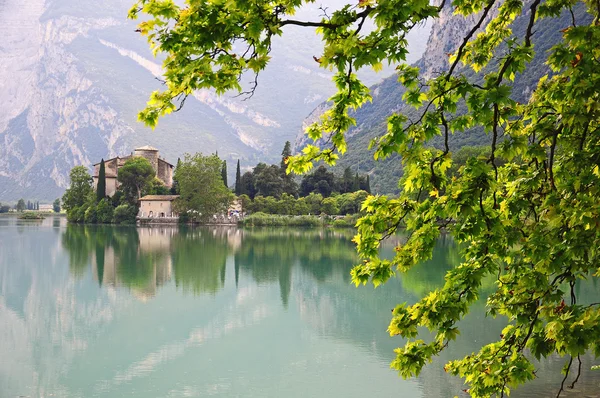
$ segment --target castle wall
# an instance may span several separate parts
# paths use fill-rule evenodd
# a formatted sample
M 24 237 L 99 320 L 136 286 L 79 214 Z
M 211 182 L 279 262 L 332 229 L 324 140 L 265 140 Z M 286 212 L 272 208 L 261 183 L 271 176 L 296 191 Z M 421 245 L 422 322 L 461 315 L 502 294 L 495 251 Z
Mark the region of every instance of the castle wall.
M 159 155 L 158 151 L 152 150 L 148 150 L 136 149 L 134 152 L 134 156 L 138 156 L 146 158 L 150 163 L 155 171 L 156 172 L 157 172 L 159 163 Z
M 162 159 L 158 159 L 158 168 L 156 171 L 157 176 L 166 186 L 170 188 L 173 183 L 173 167 L 167 162 Z
M 157 177 L 168 187 L 172 187 L 173 181 L 173 166 L 159 156 L 159 150 L 138 148 L 130 155 L 115 158 L 105 161 L 106 189 L 107 196 L 113 196 L 119 186 L 117 179 L 119 169 L 129 160 L 135 156 L 145 157 L 150 163 L 155 172 Z M 94 165 L 93 180 L 93 185 L 95 191 L 97 188 L 98 178 L 100 163 Z

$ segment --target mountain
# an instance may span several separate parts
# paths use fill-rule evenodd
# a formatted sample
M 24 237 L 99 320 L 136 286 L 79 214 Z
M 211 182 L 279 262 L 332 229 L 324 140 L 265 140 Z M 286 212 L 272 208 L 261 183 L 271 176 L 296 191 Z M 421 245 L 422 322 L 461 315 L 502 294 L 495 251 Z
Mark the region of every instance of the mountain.
M 256 95 L 246 100 L 231 95 L 218 97 L 209 91 L 198 92 L 188 100 L 183 110 L 161 120 L 154 132 L 136 121 L 136 115 L 144 106 L 151 92 L 161 86 L 158 79 L 161 75 L 160 59 L 153 58 L 145 39 L 135 32 L 135 22 L 125 19 L 133 0 L 27 0 L 0 0 L 0 116 L 0 200 L 13 201 L 21 197 L 48 201 L 60 196 L 68 184 L 68 173 L 73 166 L 82 164 L 89 167 L 100 159 L 131 152 L 135 146 L 148 145 L 157 147 L 172 164 L 185 152 L 217 153 L 232 164 L 239 159 L 248 167 L 260 161 L 276 161 L 286 140 L 293 140 L 305 117 L 315 106 L 335 92 L 330 73 L 319 68 L 312 58 L 322 49 L 319 37 L 312 30 L 286 25 L 283 37 L 276 40 L 273 46 L 272 61 L 260 78 Z M 413 35 L 414 59 L 420 56 L 428 26 Z M 311 5 L 301 10 L 298 17 L 317 19 L 323 10 Z M 372 85 L 385 76 L 367 72 L 364 76 Z M 329 7 L 343 4 L 342 0 L 335 0 Z M 393 65 L 383 73 L 391 74 Z
M 343 169 L 349 167 L 361 173 L 369 172 L 372 191 L 378 194 L 398 193 L 398 181 L 402 174 L 401 159 L 397 156 L 393 156 L 383 161 L 376 162 L 373 158 L 374 151 L 367 149 L 371 140 L 385 133 L 387 128 L 387 119 L 392 113 L 401 112 L 410 116 L 416 114 L 415 109 L 405 105 L 402 100 L 405 89 L 397 80 L 395 76 L 391 76 L 370 88 L 373 98 L 372 102 L 366 104 L 353 114 L 358 124 L 347 132 L 348 152 L 340 158 L 336 168 Z M 476 22 L 474 16 L 466 17 L 453 14 L 452 6 L 448 2 L 432 25 L 427 45 L 422 57 L 414 64 L 421 68 L 422 76 L 426 78 L 449 68 L 448 53 L 454 53 L 462 42 L 465 33 L 472 29 Z M 517 75 L 513 85 L 513 98 L 524 103 L 537 84 L 539 78 L 550 71 L 544 60 L 549 49 L 561 39 L 561 30 L 571 25 L 571 14 L 567 12 L 557 18 L 540 20 L 536 27 L 532 40 L 536 53 L 534 58 L 524 73 Z M 467 145 L 491 145 L 491 138 L 481 130 L 473 130 L 452 136 L 449 149 L 454 150 Z M 524 37 L 529 17 L 528 13 L 518 17 L 512 27 L 515 37 Z M 329 106 L 324 102 L 316 107 L 303 123 L 303 129 L 315 121 Z M 581 22 L 590 18 L 582 4 L 578 3 L 573 9 L 576 20 Z M 296 138 L 294 148 L 296 152 L 310 141 L 301 130 Z M 475 81 L 480 80 L 482 75 L 477 75 L 467 68 L 462 68 L 462 72 Z M 435 146 L 441 145 L 441 140 L 434 139 L 431 143 Z M 494 17 L 493 10 L 488 20 Z

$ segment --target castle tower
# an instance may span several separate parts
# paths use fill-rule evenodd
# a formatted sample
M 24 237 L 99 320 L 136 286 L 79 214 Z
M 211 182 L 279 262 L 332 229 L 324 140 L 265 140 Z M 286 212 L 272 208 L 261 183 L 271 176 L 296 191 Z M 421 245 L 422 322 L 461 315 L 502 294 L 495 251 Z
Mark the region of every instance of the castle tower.
M 150 163 L 158 176 L 158 172 L 159 166 L 158 168 L 159 153 L 158 149 L 150 146 L 144 146 L 135 149 L 133 155 L 146 158 Z

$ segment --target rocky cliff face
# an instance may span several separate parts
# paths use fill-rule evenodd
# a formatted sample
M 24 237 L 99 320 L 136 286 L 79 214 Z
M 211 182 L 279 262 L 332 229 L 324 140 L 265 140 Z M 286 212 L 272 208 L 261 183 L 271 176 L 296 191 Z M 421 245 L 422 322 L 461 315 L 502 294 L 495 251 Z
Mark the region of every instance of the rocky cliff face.
M 322 47 L 313 32 L 297 27 L 289 27 L 284 36 L 275 42 L 272 62 L 261 77 L 258 90 L 252 99 L 245 101 L 232 95 L 219 97 L 208 91 L 197 92 L 182 111 L 163 120 L 154 132 L 136 122 L 136 114 L 144 105 L 151 91 L 161 87 L 155 78 L 161 75 L 160 61 L 152 57 L 145 39 L 135 33 L 135 24 L 125 18 L 133 0 L 27 0 L 0 0 L 0 35 L 3 39 L 0 49 L 0 200 L 9 201 L 22 197 L 48 201 L 60 196 L 68 183 L 68 174 L 72 166 L 82 164 L 88 166 L 102 158 L 129 153 L 136 145 L 156 146 L 172 163 L 185 152 L 219 152 L 220 156 L 233 162 L 240 158 L 248 167 L 259 161 L 275 161 L 287 139 L 293 141 L 305 115 L 334 91 L 329 74 L 323 72 L 312 59 Z M 302 17 L 319 16 L 316 6 L 302 11 Z M 370 74 L 366 76 L 372 84 L 382 77 Z

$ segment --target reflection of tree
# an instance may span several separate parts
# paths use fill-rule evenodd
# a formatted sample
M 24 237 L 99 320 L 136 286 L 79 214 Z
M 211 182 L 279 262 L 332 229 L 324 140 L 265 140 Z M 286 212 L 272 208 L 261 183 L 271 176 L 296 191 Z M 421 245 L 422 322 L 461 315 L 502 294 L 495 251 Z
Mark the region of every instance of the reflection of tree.
M 92 239 L 86 226 L 68 224 L 66 229 L 61 238 L 62 245 L 69 255 L 69 266 L 71 274 L 77 278 L 81 278 L 85 272 L 90 259 L 92 248 Z
M 151 280 L 154 264 L 153 253 L 143 253 L 139 247 L 139 236 L 136 228 L 126 228 L 115 233 L 113 242 L 114 246 L 115 254 L 118 259 L 118 266 L 116 267 L 117 275 L 121 284 L 132 287 L 140 287 L 146 285 Z
M 173 237 L 172 244 L 172 259 L 176 285 L 181 286 L 184 292 L 190 291 L 194 294 L 209 293 L 215 293 L 222 288 L 224 284 L 226 261 L 229 250 L 227 236 L 211 232 L 217 231 L 204 228 L 181 228 L 178 234 Z
M 324 281 L 332 276 L 335 269 L 339 270 L 344 279 L 349 283 L 349 270 L 356 260 L 354 249 L 349 239 L 337 232 L 329 230 L 275 229 L 244 230 L 243 242 L 240 249 L 236 253 L 235 257 L 236 275 L 239 269 L 248 272 L 257 283 L 279 282 L 281 298 L 284 307 L 287 307 L 291 290 L 292 268 L 294 264 L 299 264 L 303 270 L 319 281 Z
M 432 259 L 428 261 L 420 263 L 413 267 L 408 272 L 398 275 L 402 282 L 403 288 L 419 297 L 421 297 L 430 292 L 443 286 L 445 274 L 452 268 L 458 265 L 461 260 L 459 249 L 450 236 L 442 235 L 437 241 L 434 246 Z
M 100 285 L 121 285 L 129 287 L 143 298 L 154 295 L 157 287 L 170 279 L 171 270 L 170 255 L 170 234 L 164 234 L 162 229 L 139 229 L 127 227 L 97 226 L 86 226 L 68 225 L 62 237 L 63 247 L 69 252 L 71 274 L 80 277 L 86 271 L 88 263 L 92 263 L 93 277 L 97 279 Z M 148 245 L 148 234 L 152 239 Z
M 102 246 L 98 244 L 96 246 L 96 260 L 97 276 L 100 287 L 102 284 L 104 272 L 105 258 L 105 247 Z

